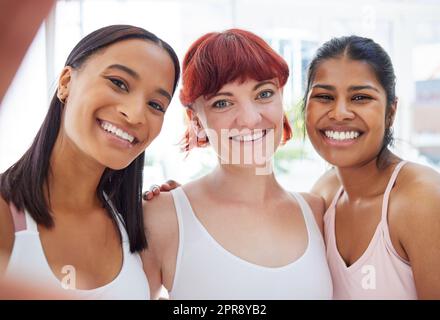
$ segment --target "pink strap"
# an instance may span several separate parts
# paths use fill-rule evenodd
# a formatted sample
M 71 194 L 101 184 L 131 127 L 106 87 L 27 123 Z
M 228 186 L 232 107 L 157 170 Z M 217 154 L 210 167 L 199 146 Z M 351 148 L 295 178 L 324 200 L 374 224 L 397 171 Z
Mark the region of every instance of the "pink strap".
M 333 216 L 336 210 L 336 204 L 341 195 L 343 191 L 343 186 L 341 185 L 337 192 L 336 192 L 332 201 L 328 209 L 329 211 L 332 207 L 333 212 Z
M 11 202 L 10 201 L 9 207 L 12 215 L 14 226 L 15 232 L 17 232 L 22 231 L 27 229 L 26 218 L 24 212 L 18 210 L 15 205 Z
M 398 175 L 401 169 L 407 162 L 408 161 L 401 161 L 395 168 L 392 174 L 388 184 L 385 191 L 383 198 L 382 207 L 381 221 L 383 221 L 387 224 L 387 216 L 389 197 L 390 193 L 394 185 Z

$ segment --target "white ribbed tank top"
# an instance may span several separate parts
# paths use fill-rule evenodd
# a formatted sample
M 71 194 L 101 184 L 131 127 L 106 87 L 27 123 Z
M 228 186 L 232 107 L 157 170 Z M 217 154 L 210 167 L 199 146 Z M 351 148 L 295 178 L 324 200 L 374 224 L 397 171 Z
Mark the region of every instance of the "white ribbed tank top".
M 332 299 L 332 282 L 326 258 L 324 241 L 310 207 L 300 194 L 291 193 L 300 205 L 305 220 L 308 236 L 308 244 L 306 250 L 300 258 L 290 264 L 280 267 L 266 267 L 251 263 L 234 255 L 221 246 L 209 233 L 197 218 L 183 190 L 180 186 L 171 192 L 174 199 L 179 229 L 179 242 L 175 273 L 171 292 L 169 293 L 170 299 L 217 299 L 221 300 L 230 299 L 259 299 L 263 300 L 278 299 Z
M 110 282 L 103 286 L 93 289 L 88 290 L 76 289 L 64 289 L 61 282 L 53 273 L 47 261 L 40 239 L 36 222 L 25 209 L 24 213 L 26 228 L 21 231 L 15 232 L 15 240 L 5 276 L 22 281 L 28 281 L 34 287 L 36 286 L 54 293 L 58 292 L 70 295 L 74 298 L 85 299 L 102 299 L 115 300 L 134 299 L 139 300 L 150 299 L 149 285 L 145 274 L 139 254 L 130 252 L 129 240 L 121 217 L 114 209 L 122 238 L 123 260 L 122 266 L 118 275 Z M 72 269 L 66 266 L 65 274 L 72 276 Z M 13 215 L 23 215 L 23 213 L 12 212 Z M 11 204 L 11 211 L 17 210 Z M 65 285 L 69 284 L 66 280 Z

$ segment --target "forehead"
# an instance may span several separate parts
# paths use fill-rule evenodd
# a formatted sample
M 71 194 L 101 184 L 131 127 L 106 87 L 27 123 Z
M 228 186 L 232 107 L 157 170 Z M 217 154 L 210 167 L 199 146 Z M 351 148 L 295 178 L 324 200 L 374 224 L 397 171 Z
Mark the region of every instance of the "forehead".
M 121 64 L 133 70 L 140 75 L 141 78 L 148 79 L 166 80 L 161 83 L 171 91 L 174 81 L 174 65 L 172 60 L 167 51 L 158 45 L 149 40 L 135 39 L 130 39 L 117 42 L 107 47 L 93 55 L 86 62 L 84 68 L 95 71 L 101 71 L 113 64 Z M 162 83 L 164 82 L 171 82 L 171 84 Z
M 319 83 L 323 83 L 335 86 L 336 87 L 340 86 L 363 85 L 373 85 L 379 89 L 383 89 L 372 67 L 367 62 L 358 60 L 353 60 L 346 57 L 336 58 L 327 59 L 318 64 L 313 81 L 314 84 Z

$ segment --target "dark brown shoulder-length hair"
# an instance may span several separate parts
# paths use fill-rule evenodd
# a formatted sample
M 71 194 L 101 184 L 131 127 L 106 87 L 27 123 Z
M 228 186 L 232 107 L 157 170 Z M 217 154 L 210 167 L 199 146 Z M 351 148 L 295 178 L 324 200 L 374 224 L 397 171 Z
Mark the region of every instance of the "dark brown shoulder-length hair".
M 59 132 L 62 114 L 64 107 L 55 93 L 51 101 L 47 115 L 31 146 L 20 159 L 0 176 L 0 194 L 7 202 L 12 203 L 20 210 L 26 209 L 35 221 L 39 224 L 49 228 L 53 227 L 54 223 L 44 191 L 50 169 L 50 157 Z M 142 182 L 145 152 L 143 152 L 126 168 L 119 170 L 105 169 L 96 191 L 100 200 L 115 224 L 117 218 L 113 212 L 110 202 L 121 215 L 129 238 L 131 252 L 138 252 L 148 247 L 144 230 L 142 208 Z M 175 91 L 180 74 L 180 69 L 177 55 L 170 45 L 153 34 L 141 28 L 128 25 L 111 25 L 97 30 L 83 38 L 74 48 L 68 57 L 65 66 L 70 66 L 75 69 L 80 68 L 87 59 L 97 52 L 117 42 L 129 39 L 142 39 L 153 42 L 167 51 L 174 64 L 175 74 L 173 93 Z

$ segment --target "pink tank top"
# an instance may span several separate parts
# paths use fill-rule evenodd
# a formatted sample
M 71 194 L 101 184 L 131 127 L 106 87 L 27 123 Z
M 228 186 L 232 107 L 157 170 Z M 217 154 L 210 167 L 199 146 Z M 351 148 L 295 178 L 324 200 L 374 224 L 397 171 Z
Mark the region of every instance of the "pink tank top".
M 412 270 L 410 264 L 398 255 L 391 242 L 388 225 L 387 216 L 389 196 L 398 174 L 400 170 L 406 162 L 402 161 L 395 168 L 386 188 L 383 198 L 381 219 L 371 240 L 366 250 L 358 260 L 348 267 L 342 258 L 337 248 L 335 233 L 335 223 L 336 205 L 338 200 L 344 191 L 342 186 L 336 194 L 324 217 L 325 229 L 326 252 L 329 265 L 332 276 L 334 289 L 333 294 L 333 299 L 417 299 L 417 295 Z

